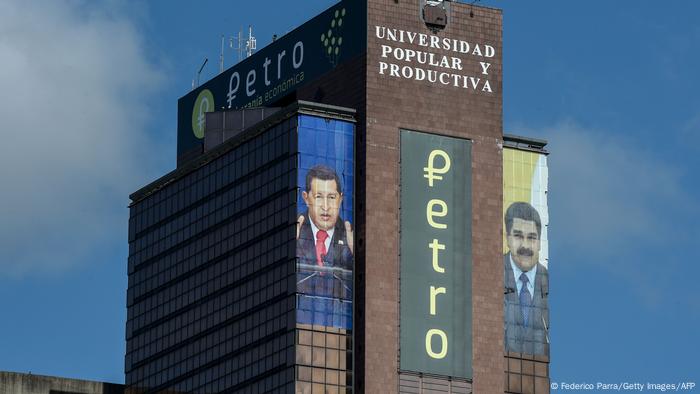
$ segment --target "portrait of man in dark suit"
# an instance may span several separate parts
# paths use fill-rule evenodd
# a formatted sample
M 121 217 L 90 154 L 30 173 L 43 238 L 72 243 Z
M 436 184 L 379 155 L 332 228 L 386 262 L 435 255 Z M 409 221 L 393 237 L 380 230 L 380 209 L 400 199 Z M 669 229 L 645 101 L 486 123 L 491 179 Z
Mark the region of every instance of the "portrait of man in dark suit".
M 508 207 L 504 219 L 508 252 L 504 256 L 505 311 L 505 346 L 507 351 L 538 355 L 549 355 L 548 271 L 546 267 L 539 262 L 541 243 L 541 223 L 540 216 L 535 208 L 527 202 L 515 202 Z
M 353 254 L 354 241 L 351 223 L 342 219 L 340 215 L 343 199 L 342 182 L 334 170 L 324 165 L 316 165 L 307 172 L 305 179 L 305 187 L 301 194 L 307 210 L 298 216 L 297 225 L 297 292 L 306 296 L 300 298 L 298 308 L 302 322 L 335 326 L 339 325 L 338 320 L 351 315 Z M 303 318 L 305 312 L 308 318 Z

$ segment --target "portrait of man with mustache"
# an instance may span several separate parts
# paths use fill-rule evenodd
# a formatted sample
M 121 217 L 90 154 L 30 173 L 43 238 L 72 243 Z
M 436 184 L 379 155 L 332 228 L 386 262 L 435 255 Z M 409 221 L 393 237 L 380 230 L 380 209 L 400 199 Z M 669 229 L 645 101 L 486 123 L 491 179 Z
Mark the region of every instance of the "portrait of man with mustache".
M 352 328 L 352 300 L 354 251 L 353 232 L 351 223 L 340 216 L 345 195 L 342 181 L 334 169 L 319 164 L 308 170 L 305 179 L 306 186 L 301 194 L 307 210 L 299 215 L 297 221 L 297 292 L 302 295 L 297 300 L 297 322 L 301 323 L 346 328 Z
M 504 255 L 505 315 L 505 347 L 507 351 L 536 355 L 549 355 L 548 275 L 547 268 L 539 262 L 541 243 L 541 223 L 540 216 L 535 208 L 527 202 L 515 202 L 508 207 L 504 218 L 507 244 L 509 252 Z

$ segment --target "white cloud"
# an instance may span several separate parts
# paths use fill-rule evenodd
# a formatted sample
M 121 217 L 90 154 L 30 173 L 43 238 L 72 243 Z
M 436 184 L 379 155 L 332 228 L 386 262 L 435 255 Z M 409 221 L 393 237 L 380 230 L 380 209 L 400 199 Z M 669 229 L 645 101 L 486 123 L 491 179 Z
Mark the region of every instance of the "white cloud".
M 18 275 L 59 271 L 84 263 L 99 264 L 116 245 L 126 246 L 128 193 L 144 182 L 145 173 L 152 165 L 148 157 L 152 144 L 147 137 L 148 105 L 161 83 L 161 78 L 155 66 L 146 60 L 143 43 L 132 23 L 115 9 L 96 9 L 96 5 L 62 1 L 12 1 L 0 3 L 0 173 L 0 275 Z
M 549 158 L 550 188 L 549 200 L 550 212 L 556 227 L 550 230 L 562 248 L 577 254 L 585 254 L 600 258 L 616 255 L 630 249 L 633 243 L 643 241 L 644 245 L 657 246 L 662 245 L 676 238 L 680 229 L 675 229 L 674 219 L 690 204 L 691 200 L 682 184 L 682 170 L 653 151 L 653 141 L 641 141 L 608 131 L 586 129 L 571 122 L 564 122 L 552 127 L 528 134 L 542 136 L 549 141 L 548 148 L 552 153 Z
M 536 129 L 518 126 L 513 128 L 516 132 L 548 140 L 547 148 L 551 153 L 548 159 L 549 171 L 549 236 L 551 272 L 555 275 L 576 276 L 584 265 L 584 272 L 601 274 L 632 290 L 646 307 L 653 309 L 681 302 L 692 311 L 698 308 L 689 301 L 693 297 L 676 297 L 679 287 L 691 288 L 688 263 L 688 247 L 697 243 L 698 236 L 697 223 L 700 218 L 694 164 L 683 154 L 684 150 L 658 146 L 655 140 L 641 138 L 632 132 L 586 128 L 573 121 L 562 121 L 553 126 Z M 673 133 L 658 133 L 659 138 L 673 138 Z M 599 277 L 587 278 L 593 287 Z M 567 286 L 564 282 L 553 281 L 561 286 Z
M 553 269 L 575 272 L 582 264 L 632 285 L 642 301 L 651 308 L 660 305 L 685 265 L 683 250 L 695 243 L 695 224 L 700 215 L 695 201 L 694 192 L 686 182 L 687 173 L 694 171 L 682 161 L 669 155 L 673 152 L 657 150 L 654 141 L 637 139 L 633 132 L 617 133 L 613 130 L 588 129 L 570 121 L 535 131 L 526 131 L 526 135 L 541 137 L 549 140 L 549 196 L 551 263 Z

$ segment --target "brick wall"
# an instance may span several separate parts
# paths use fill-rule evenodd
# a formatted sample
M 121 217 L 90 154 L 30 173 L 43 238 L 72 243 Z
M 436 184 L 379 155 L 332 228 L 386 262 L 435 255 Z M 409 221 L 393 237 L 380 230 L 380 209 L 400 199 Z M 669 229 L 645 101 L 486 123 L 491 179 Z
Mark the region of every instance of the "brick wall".
M 436 35 L 467 41 L 472 44 L 487 44 L 495 47 L 495 57 L 490 59 L 489 78 L 493 93 L 379 74 L 381 44 L 386 42 L 375 37 L 375 25 L 421 33 L 431 34 L 420 18 L 418 0 L 367 0 L 367 54 L 340 66 L 327 75 L 299 90 L 297 98 L 357 109 L 356 166 L 358 183 L 356 187 L 356 219 L 357 223 L 355 341 L 355 390 L 359 393 L 395 392 L 399 391 L 399 162 L 400 155 L 399 132 L 401 128 L 473 140 L 472 184 L 473 244 L 472 298 L 473 318 L 473 386 L 457 382 L 448 384 L 459 393 L 465 387 L 478 393 L 504 393 L 502 246 L 502 18 L 500 10 L 453 3 L 447 28 Z M 461 55 L 465 75 L 480 77 L 481 68 L 478 57 Z M 401 374 L 402 387 L 409 382 L 423 382 L 418 378 Z M 415 45 L 392 42 L 395 47 L 418 49 Z M 429 52 L 451 56 L 452 52 L 431 48 Z M 434 377 L 429 377 L 430 384 L 438 384 Z
M 399 129 L 403 128 L 473 140 L 473 207 L 473 281 L 472 285 L 473 329 L 473 390 L 478 393 L 503 393 L 503 300 L 501 238 L 502 186 L 502 91 L 501 64 L 502 20 L 500 10 L 452 3 L 447 27 L 437 36 L 459 39 L 474 44 L 490 44 L 496 49 L 489 71 L 492 93 L 379 74 L 379 61 L 392 61 L 381 57 L 381 44 L 420 50 L 416 45 L 384 41 L 375 36 L 375 25 L 427 34 L 431 33 L 420 18 L 418 1 L 369 0 L 368 9 L 366 144 L 366 232 L 365 332 L 363 357 L 365 364 L 365 393 L 386 392 L 388 388 L 398 388 L 399 298 L 399 148 Z M 477 57 L 459 56 L 464 61 L 462 74 L 479 76 L 481 68 Z M 441 49 L 430 48 L 425 51 L 450 56 L 455 54 Z

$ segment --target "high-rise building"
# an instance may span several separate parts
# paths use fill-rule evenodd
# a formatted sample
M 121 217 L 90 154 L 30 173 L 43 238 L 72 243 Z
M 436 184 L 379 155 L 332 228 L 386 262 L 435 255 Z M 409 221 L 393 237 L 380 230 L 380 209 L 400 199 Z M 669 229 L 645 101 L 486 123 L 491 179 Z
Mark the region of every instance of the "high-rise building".
M 128 266 L 126 384 L 132 392 L 256 392 L 549 393 L 549 332 L 547 242 L 547 167 L 543 141 L 502 135 L 502 19 L 500 10 L 448 1 L 344 0 L 182 97 L 178 103 L 178 168 L 131 195 Z
M 128 387 L 148 391 L 197 392 L 208 393 L 228 391 L 275 392 L 293 392 L 298 377 L 312 383 L 312 370 L 324 370 L 324 383 L 339 390 L 351 387 L 352 377 L 347 361 L 352 355 L 352 263 L 345 269 L 328 267 L 318 275 L 310 271 L 304 258 L 297 259 L 297 214 L 301 171 L 315 166 L 306 163 L 323 162 L 343 179 L 345 207 L 352 207 L 354 112 L 329 106 L 301 103 L 277 112 L 212 149 L 201 158 L 183 166 L 133 195 L 130 223 L 130 246 L 126 370 Z M 226 133 L 236 128 L 230 127 L 230 120 L 249 112 L 229 113 L 227 124 L 221 115 L 221 130 Z M 343 210 L 344 218 L 352 221 L 350 208 Z M 322 138 L 324 143 L 317 149 L 314 142 Z M 208 124 L 215 123 L 215 117 L 209 116 Z

